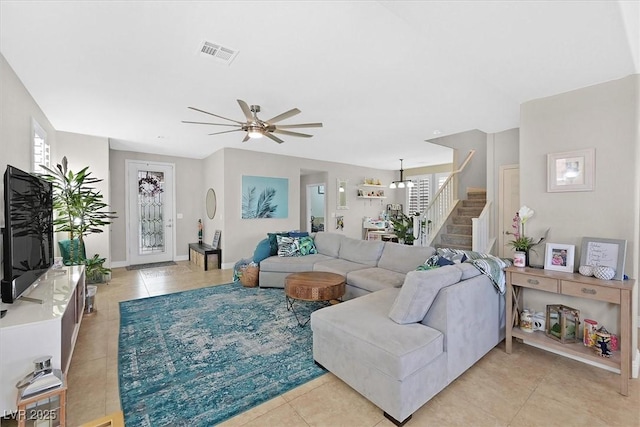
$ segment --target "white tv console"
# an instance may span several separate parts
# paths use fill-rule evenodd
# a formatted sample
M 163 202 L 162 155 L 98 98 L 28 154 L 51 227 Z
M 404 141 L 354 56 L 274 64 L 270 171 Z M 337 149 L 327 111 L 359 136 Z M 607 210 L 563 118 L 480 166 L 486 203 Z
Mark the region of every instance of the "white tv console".
M 16 410 L 17 389 L 14 385 L 34 368 L 33 360 L 43 356 L 52 356 L 52 367 L 67 373 L 83 315 L 85 300 L 85 273 L 84 266 L 70 266 L 55 270 L 51 269 L 35 282 L 36 286 L 27 296 L 31 298 L 42 300 L 42 304 L 18 299 L 12 304 L 3 304 L 1 309 L 8 309 L 7 313 L 0 321 L 0 410 L 9 411 Z

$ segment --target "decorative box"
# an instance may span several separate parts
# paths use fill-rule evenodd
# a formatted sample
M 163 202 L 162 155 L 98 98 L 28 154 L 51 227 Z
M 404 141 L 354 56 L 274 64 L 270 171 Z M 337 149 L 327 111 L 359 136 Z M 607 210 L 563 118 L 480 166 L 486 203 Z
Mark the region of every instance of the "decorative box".
M 563 305 L 546 305 L 546 326 L 545 335 L 562 343 L 572 343 L 583 339 L 579 334 L 580 314 L 579 310 Z

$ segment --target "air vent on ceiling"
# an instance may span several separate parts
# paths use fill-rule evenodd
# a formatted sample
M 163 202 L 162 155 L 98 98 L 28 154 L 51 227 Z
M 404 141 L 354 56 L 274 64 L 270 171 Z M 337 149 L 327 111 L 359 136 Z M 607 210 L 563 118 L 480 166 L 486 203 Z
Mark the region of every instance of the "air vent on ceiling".
M 200 47 L 200 53 L 205 56 L 212 58 L 218 61 L 229 65 L 234 60 L 238 53 L 238 51 L 234 49 L 222 46 L 218 44 L 206 41 L 204 41 Z

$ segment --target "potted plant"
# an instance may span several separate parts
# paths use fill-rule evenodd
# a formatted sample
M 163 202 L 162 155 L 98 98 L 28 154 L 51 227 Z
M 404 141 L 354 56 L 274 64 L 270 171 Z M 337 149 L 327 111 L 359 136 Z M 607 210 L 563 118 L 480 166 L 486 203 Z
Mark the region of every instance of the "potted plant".
M 90 234 L 103 232 L 102 227 L 111 223 L 111 219 L 116 218 L 115 212 L 106 211 L 107 205 L 103 200 L 103 195 L 93 185 L 103 180 L 91 176 L 87 166 L 76 173 L 68 168 L 68 163 L 66 155 L 55 169 L 42 166 L 49 174 L 43 174 L 43 178 L 51 182 L 54 190 L 53 207 L 56 214 L 54 224 L 56 232 L 67 232 L 69 236 L 70 256 L 68 263 L 73 264 L 87 264 L 87 276 L 89 272 L 89 261 L 93 270 L 97 264 L 103 264 L 105 259 L 96 254 L 90 261 L 85 259 L 84 246 L 84 237 Z M 100 269 L 111 271 L 101 266 Z
M 398 241 L 408 245 L 412 245 L 414 240 L 413 227 L 413 218 L 410 217 L 403 213 L 400 213 L 400 219 L 391 219 L 393 226 L 394 230 L 394 234 L 398 237 Z
M 111 271 L 111 269 L 104 267 L 104 263 L 106 259 L 99 256 L 99 254 L 95 254 L 93 258 L 89 258 L 85 260 L 86 270 L 86 278 L 88 284 L 102 283 L 106 281 L 106 277 L 108 276 Z

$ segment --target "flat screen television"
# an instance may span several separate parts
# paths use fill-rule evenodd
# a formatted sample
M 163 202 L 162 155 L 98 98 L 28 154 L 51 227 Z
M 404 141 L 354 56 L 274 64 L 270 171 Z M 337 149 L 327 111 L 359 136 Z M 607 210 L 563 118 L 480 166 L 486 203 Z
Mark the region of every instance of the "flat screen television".
M 35 281 L 52 266 L 54 257 L 53 244 L 53 188 L 50 182 L 12 166 L 8 165 L 4 175 L 4 213 L 5 227 L 3 235 L 3 278 L 0 283 L 1 302 L 12 303 L 31 288 Z

